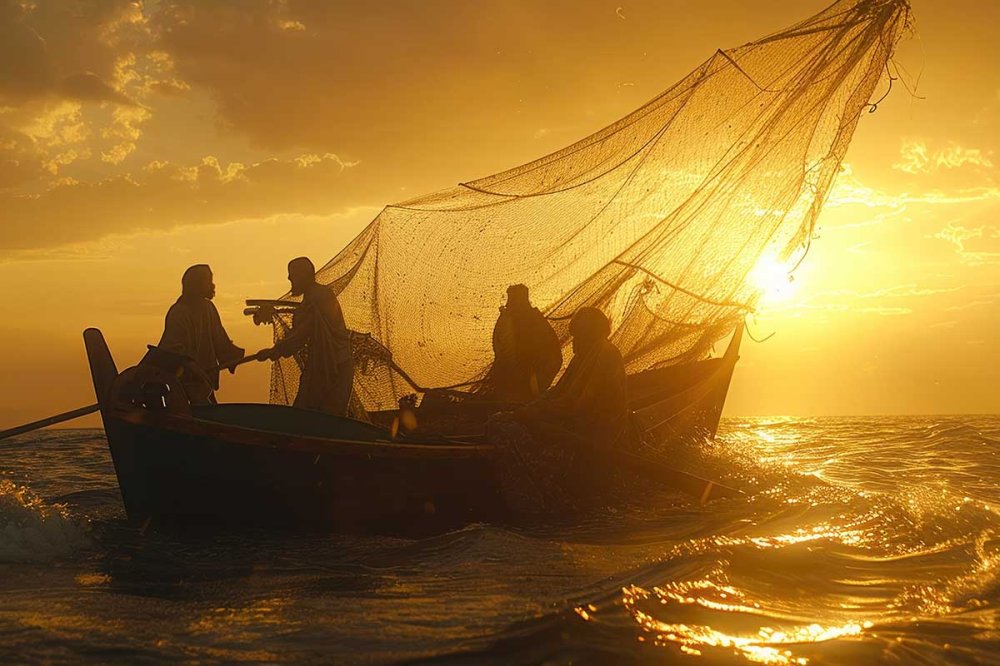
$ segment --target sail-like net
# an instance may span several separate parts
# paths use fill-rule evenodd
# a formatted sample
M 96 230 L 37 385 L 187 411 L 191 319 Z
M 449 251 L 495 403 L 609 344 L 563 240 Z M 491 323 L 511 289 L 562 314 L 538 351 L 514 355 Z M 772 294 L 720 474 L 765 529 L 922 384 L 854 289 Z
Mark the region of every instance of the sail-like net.
M 523 166 L 385 208 L 362 233 L 319 271 L 317 278 L 337 291 L 350 329 L 369 335 L 356 337 L 356 399 L 369 411 L 395 408 L 399 398 L 419 388 L 472 384 L 487 377 L 492 358 L 491 334 L 507 285 L 523 283 L 565 341 L 565 319 L 584 304 L 601 308 L 613 322 L 613 338 L 631 372 L 702 359 L 754 309 L 761 292 L 751 277 L 761 262 L 794 263 L 808 246 L 818 215 L 858 121 L 884 86 L 893 47 L 908 25 L 909 8 L 905 0 L 843 0 L 804 22 L 746 45 L 716 53 L 679 82 L 633 113 L 571 146 Z M 288 403 L 294 396 L 298 369 L 287 361 L 274 365 L 271 400 Z

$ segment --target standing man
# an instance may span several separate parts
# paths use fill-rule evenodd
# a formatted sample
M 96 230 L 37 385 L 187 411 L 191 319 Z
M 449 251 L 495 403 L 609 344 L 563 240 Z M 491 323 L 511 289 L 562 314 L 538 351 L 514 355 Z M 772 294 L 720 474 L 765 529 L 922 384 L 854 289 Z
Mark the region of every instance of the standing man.
M 502 308 L 493 332 L 494 361 L 491 376 L 496 398 L 502 401 L 525 402 L 536 398 L 548 389 L 562 365 L 561 345 L 555 332 L 543 314 L 530 303 L 528 287 L 522 284 L 508 286 L 506 306 Z
M 339 302 L 331 289 L 316 282 L 314 265 L 307 257 L 299 257 L 288 263 L 288 275 L 292 295 L 302 297 L 302 302 L 294 314 L 291 332 L 273 347 L 259 352 L 258 360 L 273 360 L 283 357 L 295 356 L 301 370 L 298 390 L 293 405 L 299 408 L 321 411 L 340 416 L 346 416 L 353 386 L 354 367 L 350 332 L 347 328 Z
M 204 404 L 215 403 L 214 391 L 219 389 L 219 372 L 213 369 L 222 364 L 233 363 L 243 358 L 245 351 L 234 344 L 223 327 L 218 311 L 212 301 L 215 295 L 215 288 L 212 271 L 208 265 L 200 264 L 188 268 L 182 276 L 182 294 L 170 308 L 165 319 L 164 331 L 157 348 L 189 357 L 190 362 L 184 362 L 181 382 L 192 404 Z

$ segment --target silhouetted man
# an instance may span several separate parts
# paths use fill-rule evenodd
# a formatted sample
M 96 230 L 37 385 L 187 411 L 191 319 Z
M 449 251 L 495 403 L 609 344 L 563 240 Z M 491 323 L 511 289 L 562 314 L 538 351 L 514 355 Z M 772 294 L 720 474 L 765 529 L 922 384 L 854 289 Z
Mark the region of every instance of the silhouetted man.
M 351 335 L 347 328 L 339 302 L 331 289 L 316 282 L 314 264 L 307 258 L 301 257 L 292 260 L 287 266 L 292 295 L 302 296 L 302 302 L 294 314 L 291 332 L 272 348 L 263 350 L 258 355 L 259 360 L 269 360 L 296 355 L 301 359 L 301 374 L 294 406 L 342 416 L 347 414 L 353 384 L 354 364 L 351 346 Z
M 597 308 L 585 307 L 575 313 L 570 324 L 574 354 L 565 372 L 557 383 L 539 399 L 512 412 L 498 414 L 488 423 L 487 436 L 502 454 L 498 457 L 501 467 L 499 477 L 505 500 L 512 509 L 519 512 L 574 510 L 587 504 L 588 497 L 601 497 L 600 489 L 613 478 L 608 474 L 615 464 L 614 450 L 628 443 L 629 415 L 626 372 L 621 354 L 610 340 L 610 324 L 606 316 Z
M 623 442 L 627 438 L 629 413 L 627 386 L 627 375 L 621 353 L 609 339 L 611 328 L 607 318 L 598 308 L 584 307 L 575 313 L 570 324 L 573 349 L 573 357 L 559 382 L 540 399 L 515 412 L 515 418 L 527 425 L 558 426 L 599 447 L 611 447 Z
M 508 286 L 506 306 L 502 308 L 493 332 L 493 348 L 495 357 L 492 369 L 491 378 L 496 398 L 503 401 L 522 402 L 536 398 L 549 387 L 562 365 L 561 345 L 554 330 L 542 313 L 530 304 L 528 288 L 522 284 Z
M 157 348 L 190 357 L 191 363 L 184 363 L 181 381 L 192 404 L 215 403 L 214 393 L 219 387 L 219 373 L 214 368 L 221 364 L 233 363 L 243 358 L 244 350 L 233 343 L 224 328 L 217 310 L 212 301 L 216 292 L 212 272 L 208 265 L 200 264 L 188 268 L 182 276 L 182 294 L 170 308 L 165 319 L 164 331 Z

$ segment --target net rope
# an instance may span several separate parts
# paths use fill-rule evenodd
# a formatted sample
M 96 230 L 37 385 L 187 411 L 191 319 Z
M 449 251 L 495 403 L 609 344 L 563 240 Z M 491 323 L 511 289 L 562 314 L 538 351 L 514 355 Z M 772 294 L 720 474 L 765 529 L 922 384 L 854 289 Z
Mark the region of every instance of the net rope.
M 886 74 L 894 46 L 910 23 L 906 0 L 842 0 L 803 22 L 743 46 L 717 52 L 678 83 L 624 118 L 568 147 L 524 165 L 387 207 L 348 245 L 318 271 L 318 280 L 337 292 L 348 326 L 358 333 L 355 402 L 367 411 L 390 410 L 415 387 L 455 386 L 487 381 L 492 357 L 491 334 L 507 285 L 522 283 L 530 287 L 531 301 L 551 319 L 563 343 L 567 342 L 566 319 L 581 306 L 599 306 L 613 322 L 612 340 L 622 352 L 629 373 L 702 359 L 756 307 L 762 292 L 751 277 L 760 262 L 795 263 L 808 247 L 820 211 L 859 120 Z M 272 372 L 272 402 L 293 400 L 301 358 L 277 361 Z M 283 337 L 289 322 L 276 318 L 275 338 Z

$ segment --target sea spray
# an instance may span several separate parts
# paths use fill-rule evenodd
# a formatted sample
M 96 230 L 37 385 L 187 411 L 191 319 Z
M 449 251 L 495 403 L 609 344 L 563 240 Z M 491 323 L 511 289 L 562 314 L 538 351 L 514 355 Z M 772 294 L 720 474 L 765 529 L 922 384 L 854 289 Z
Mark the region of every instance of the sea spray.
M 79 550 L 87 544 L 86 530 L 71 517 L 65 507 L 59 504 L 48 504 L 25 486 L 20 486 L 9 480 L 0 480 L 0 563 L 23 562 L 43 562 L 66 557 Z

